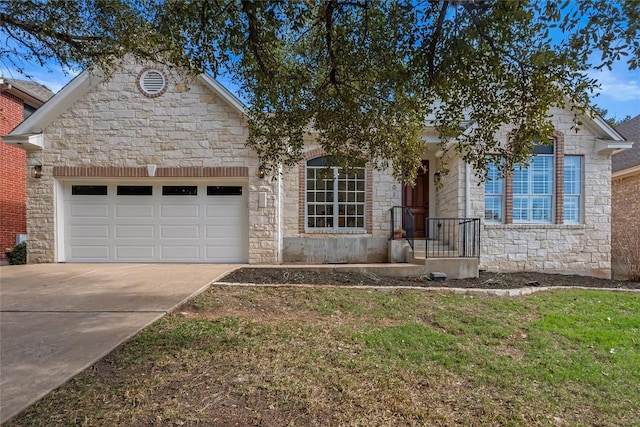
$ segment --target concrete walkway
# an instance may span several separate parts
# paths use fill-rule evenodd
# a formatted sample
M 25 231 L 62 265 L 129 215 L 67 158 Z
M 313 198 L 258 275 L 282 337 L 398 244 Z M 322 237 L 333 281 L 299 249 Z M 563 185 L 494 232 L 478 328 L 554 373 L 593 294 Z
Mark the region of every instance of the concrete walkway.
M 123 342 L 183 302 L 207 288 L 209 284 L 238 267 L 234 265 L 132 264 L 41 264 L 33 265 L 0 267 L 0 423 L 5 422 L 110 352 Z

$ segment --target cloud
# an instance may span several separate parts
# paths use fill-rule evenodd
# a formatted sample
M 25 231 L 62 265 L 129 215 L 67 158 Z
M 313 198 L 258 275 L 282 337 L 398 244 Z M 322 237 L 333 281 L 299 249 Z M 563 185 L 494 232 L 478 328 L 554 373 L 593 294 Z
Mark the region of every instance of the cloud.
M 595 91 L 601 95 L 611 98 L 616 101 L 623 102 L 636 100 L 640 100 L 640 80 L 637 72 L 633 73 L 630 71 L 602 70 L 589 73 L 589 77 L 597 79 L 601 87 Z

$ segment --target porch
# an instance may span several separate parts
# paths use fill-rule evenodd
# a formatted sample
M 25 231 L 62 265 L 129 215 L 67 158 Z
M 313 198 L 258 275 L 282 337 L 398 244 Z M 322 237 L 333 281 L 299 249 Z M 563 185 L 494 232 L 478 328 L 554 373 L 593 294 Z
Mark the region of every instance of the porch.
M 415 217 L 410 208 L 403 206 L 395 206 L 390 209 L 389 262 L 405 262 L 425 266 L 425 273 L 440 272 L 446 273 L 448 278 L 463 278 L 478 277 L 478 268 L 480 253 L 480 218 L 424 218 L 424 229 L 421 224 L 417 226 Z

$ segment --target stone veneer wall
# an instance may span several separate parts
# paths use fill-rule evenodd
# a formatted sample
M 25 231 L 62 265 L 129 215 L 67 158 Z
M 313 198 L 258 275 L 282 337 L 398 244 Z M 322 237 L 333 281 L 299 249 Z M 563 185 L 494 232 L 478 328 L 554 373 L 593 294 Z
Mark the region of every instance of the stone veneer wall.
M 465 192 L 464 193 L 465 177 L 464 178 L 465 169 L 464 162 L 457 157 L 453 157 L 446 162 L 450 172 L 442 178 L 442 187 L 436 190 L 436 213 L 429 216 L 443 218 L 455 218 L 464 216 Z
M 165 168 L 244 167 L 248 169 L 249 210 L 249 263 L 276 263 L 278 258 L 277 213 L 277 180 L 257 178 L 258 156 L 244 145 L 248 133 L 245 118 L 198 78 L 185 79 L 174 71 L 166 70 L 168 90 L 160 96 L 148 98 L 137 89 L 137 76 L 143 65 L 128 64 L 106 81 L 92 88 L 44 130 L 44 151 L 28 151 L 27 165 L 43 164 L 43 178 L 36 180 L 30 178 L 27 197 L 28 239 L 29 263 L 56 262 L 56 237 L 55 182 L 53 171 L 54 166 L 137 167 L 152 164 Z M 267 194 L 267 208 L 258 208 L 258 192 Z
M 577 133 L 572 127 L 572 113 L 568 111 L 553 109 L 556 130 L 563 135 L 565 155 L 583 155 L 583 221 L 579 224 L 483 224 L 482 228 L 480 268 L 496 271 L 542 271 L 546 270 L 555 273 L 590 275 L 609 279 L 611 272 L 611 193 L 610 180 L 611 174 L 610 157 L 599 155 L 595 152 L 596 137 L 583 126 Z M 478 186 L 478 180 L 476 176 L 471 181 L 472 217 L 484 218 L 484 185 Z M 498 136 L 506 142 L 509 129 L 505 127 Z
M 366 208 L 366 230 L 360 231 L 334 232 L 335 231 L 324 232 L 320 231 L 306 232 L 304 226 L 304 175 L 306 160 L 323 155 L 322 150 L 310 139 L 303 154 L 304 159 L 298 165 L 284 171 L 282 182 L 283 248 L 283 262 L 326 263 L 353 262 L 385 262 L 388 258 L 387 245 L 390 232 L 390 215 L 389 210 L 392 206 L 401 205 L 402 195 L 402 186 L 392 177 L 391 170 L 379 171 L 367 167 L 367 192 L 368 202 Z

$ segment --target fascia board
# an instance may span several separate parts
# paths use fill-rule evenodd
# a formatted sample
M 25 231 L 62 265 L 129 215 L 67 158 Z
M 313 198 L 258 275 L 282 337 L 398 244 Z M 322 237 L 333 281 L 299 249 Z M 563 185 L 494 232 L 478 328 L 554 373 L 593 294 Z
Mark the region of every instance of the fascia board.
M 620 178 L 636 174 L 640 174 L 640 165 L 617 171 L 612 173 L 612 177 L 613 179 Z
M 7 144 L 14 145 L 19 148 L 27 150 L 43 150 L 43 137 L 42 133 L 37 133 L 35 134 L 15 134 L 7 135 L 3 137 L 3 141 Z
M 9 135 L 20 135 L 40 133 L 83 95 L 87 92 L 92 83 L 101 78 L 101 75 L 93 74 L 85 70 L 64 87 L 46 103 L 13 130 Z
M 624 150 L 632 148 L 634 142 L 630 142 L 623 140 L 613 140 L 596 139 L 596 152 L 601 155 L 611 155 Z
M 219 95 L 231 106 L 239 113 L 243 116 L 248 116 L 247 107 L 234 95 L 214 78 L 207 74 L 204 73 L 199 76 L 201 80 L 205 82 L 209 86 Z

